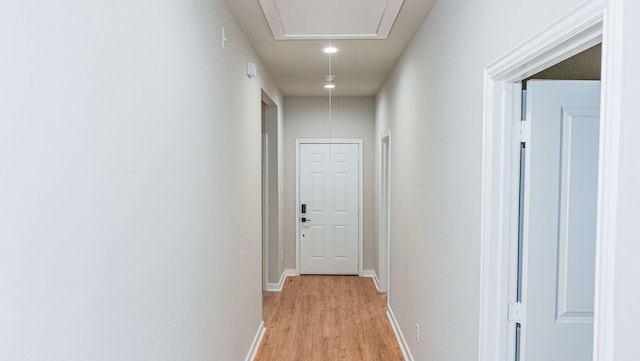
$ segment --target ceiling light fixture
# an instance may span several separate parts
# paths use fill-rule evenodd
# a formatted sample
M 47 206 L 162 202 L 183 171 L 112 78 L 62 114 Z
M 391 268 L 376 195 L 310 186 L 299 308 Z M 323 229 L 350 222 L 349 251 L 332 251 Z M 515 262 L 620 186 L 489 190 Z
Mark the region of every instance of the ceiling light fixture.
M 336 87 L 334 83 L 335 77 L 335 75 L 331 74 L 329 74 L 324 76 L 325 79 L 325 83 L 324 88 L 329 89 L 333 89 Z
M 323 52 L 327 54 L 334 54 L 338 52 L 339 50 L 339 49 L 333 46 L 328 46 L 323 49 Z

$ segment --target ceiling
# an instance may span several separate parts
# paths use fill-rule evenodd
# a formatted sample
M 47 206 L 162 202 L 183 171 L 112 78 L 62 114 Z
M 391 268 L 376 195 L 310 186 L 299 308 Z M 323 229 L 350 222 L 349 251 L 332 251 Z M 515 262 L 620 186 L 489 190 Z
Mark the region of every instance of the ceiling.
M 341 51 L 332 56 L 332 72 L 335 76 L 336 87 L 333 91 L 333 96 L 370 96 L 375 95 L 411 39 L 437 0 L 225 0 L 275 81 L 286 96 L 325 96 L 328 91 L 323 88 L 325 74 L 329 74 L 329 55 L 323 53 L 322 48 L 330 44 L 328 38 Z M 265 14 L 269 15 L 269 22 Z

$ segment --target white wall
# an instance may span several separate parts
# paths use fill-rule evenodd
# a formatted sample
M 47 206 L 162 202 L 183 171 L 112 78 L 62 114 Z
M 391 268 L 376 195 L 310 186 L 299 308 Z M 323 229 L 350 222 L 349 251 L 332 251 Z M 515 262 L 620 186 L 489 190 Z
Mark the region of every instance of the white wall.
M 482 164 L 483 84 L 484 68 L 509 50 L 561 16 L 580 0 L 542 0 L 533 2 L 502 0 L 486 1 L 448 0 L 438 2 L 408 47 L 376 98 L 376 132 L 391 129 L 391 231 L 390 304 L 415 359 L 446 361 L 478 360 L 478 338 L 480 267 L 480 212 Z M 415 324 L 420 324 L 420 344 L 415 341 Z
M 65 0 L 56 2 L 7 0 L 0 3 L 0 236 L 0 360 L 243 360 L 261 321 L 260 104 L 262 85 L 277 103 L 282 98 L 260 65 L 261 79 L 248 79 L 245 74 L 246 61 L 259 61 L 222 0 L 96 1 Z M 227 27 L 231 43 L 223 50 L 220 45 L 220 26 Z
M 640 284 L 637 279 L 640 272 L 640 263 L 637 258 L 640 253 L 640 237 L 638 230 L 640 195 L 640 152 L 637 147 L 640 142 L 640 124 L 638 120 L 638 99 L 640 99 L 640 44 L 637 36 L 640 32 L 640 3 L 635 0 L 615 0 L 610 3 L 621 3 L 625 8 L 622 16 L 623 42 L 620 52 L 622 63 L 622 82 L 620 102 L 620 157 L 618 166 L 620 170 L 618 187 L 617 230 L 615 252 L 615 282 L 613 282 L 615 300 L 614 304 L 613 333 L 607 336 L 615 336 L 613 359 L 617 361 L 630 361 L 637 360 L 640 353 L 640 344 L 637 337 L 640 320 L 640 308 L 638 304 L 640 297 Z
M 329 123 L 329 101 L 328 97 L 286 97 L 284 103 L 284 178 L 284 208 L 285 226 L 284 233 L 285 269 L 296 269 L 296 239 L 295 228 L 296 216 L 295 201 L 295 139 L 363 139 L 363 167 L 364 187 L 363 191 L 364 269 L 369 270 L 373 269 L 374 252 L 377 252 L 377 244 L 373 234 L 374 214 L 373 210 L 374 196 L 373 192 L 374 178 L 374 149 L 375 145 L 374 128 L 374 97 L 334 97 L 332 104 L 332 121 Z

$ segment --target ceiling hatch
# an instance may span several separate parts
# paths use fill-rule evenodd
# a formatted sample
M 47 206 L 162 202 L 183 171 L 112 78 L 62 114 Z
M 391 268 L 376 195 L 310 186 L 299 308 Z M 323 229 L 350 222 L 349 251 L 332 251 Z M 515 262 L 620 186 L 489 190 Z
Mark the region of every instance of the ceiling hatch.
M 386 39 L 388 36 L 402 6 L 404 0 L 259 0 L 274 37 L 278 40 L 337 39 Z

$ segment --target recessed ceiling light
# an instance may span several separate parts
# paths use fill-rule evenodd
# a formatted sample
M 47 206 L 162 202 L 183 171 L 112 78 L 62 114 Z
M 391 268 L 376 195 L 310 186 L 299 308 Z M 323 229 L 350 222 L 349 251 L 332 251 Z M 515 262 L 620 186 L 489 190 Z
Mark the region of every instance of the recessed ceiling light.
M 339 50 L 339 49 L 333 46 L 328 46 L 323 49 L 323 52 L 329 54 L 334 54 L 338 52 Z
M 335 84 L 329 83 L 327 84 L 326 85 L 325 83 L 324 88 L 329 89 L 334 89 L 336 87 Z

